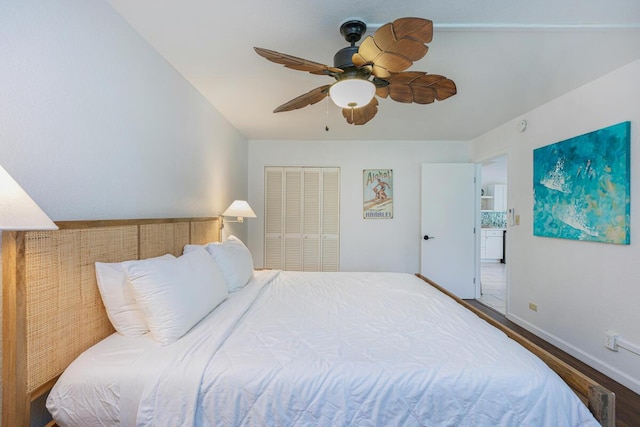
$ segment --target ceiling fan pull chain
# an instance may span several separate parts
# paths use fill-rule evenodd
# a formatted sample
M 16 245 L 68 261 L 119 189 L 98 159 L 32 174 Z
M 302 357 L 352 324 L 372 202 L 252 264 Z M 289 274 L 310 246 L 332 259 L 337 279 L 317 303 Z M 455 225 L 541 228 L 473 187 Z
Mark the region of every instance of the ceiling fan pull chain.
M 328 127 L 329 117 L 329 97 L 326 97 L 326 118 L 325 131 L 329 132 L 329 125 Z

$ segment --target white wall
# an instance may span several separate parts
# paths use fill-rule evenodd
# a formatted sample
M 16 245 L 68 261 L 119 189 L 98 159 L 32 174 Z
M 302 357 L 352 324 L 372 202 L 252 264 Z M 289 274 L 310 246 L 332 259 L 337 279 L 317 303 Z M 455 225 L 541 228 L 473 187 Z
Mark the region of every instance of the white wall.
M 480 161 L 501 152 L 508 152 L 508 203 L 520 216 L 520 225 L 508 228 L 509 273 L 508 318 L 532 331 L 634 390 L 640 393 L 640 356 L 623 349 L 614 353 L 603 346 L 604 331 L 614 331 L 627 341 L 640 345 L 640 311 L 637 306 L 640 299 L 640 244 L 638 237 L 640 226 L 640 197 L 636 189 L 640 188 L 640 165 L 638 159 L 640 148 L 640 59 L 514 120 L 474 140 L 473 161 Z M 618 123 L 631 120 L 631 242 L 629 246 L 538 237 L 533 236 L 533 218 L 532 169 L 533 149 Z M 528 121 L 528 128 L 522 134 L 516 130 L 516 124 L 522 117 Z M 528 309 L 529 301 L 538 304 L 537 313 Z
M 263 263 L 264 207 L 264 166 L 313 166 L 340 167 L 341 172 L 340 225 L 340 266 L 342 271 L 394 271 L 414 273 L 419 272 L 420 224 L 420 172 L 422 163 L 467 162 L 470 155 L 468 143 L 447 141 L 438 142 L 395 141 L 385 142 L 355 141 L 249 141 L 249 201 L 259 218 L 249 221 L 249 247 L 258 266 Z M 394 218 L 390 219 L 362 219 L 362 170 L 375 168 L 393 169 Z
M 0 15 L 0 82 L 0 163 L 21 185 L 53 220 L 213 215 L 220 214 L 233 199 L 246 197 L 247 179 L 247 141 L 105 2 L 95 0 L 33 1 L 10 0 L 3 3 Z
M 0 14 L 0 163 L 53 220 L 202 216 L 219 215 L 234 198 L 246 198 L 248 142 L 220 114 L 102 0 L 29 1 L 3 0 Z M 246 235 L 246 227 L 233 230 L 240 236 Z

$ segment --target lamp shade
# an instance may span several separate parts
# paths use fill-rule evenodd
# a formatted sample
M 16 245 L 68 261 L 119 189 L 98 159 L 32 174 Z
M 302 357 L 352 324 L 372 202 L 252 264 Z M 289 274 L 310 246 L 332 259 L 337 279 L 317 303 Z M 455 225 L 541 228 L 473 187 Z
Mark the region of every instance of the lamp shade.
M 0 165 L 0 230 L 55 230 L 59 228 L 53 222 L 8 173 Z
M 249 218 L 257 218 L 247 201 L 239 200 L 235 200 L 224 212 L 222 215 L 225 216 L 234 216 L 240 218 L 248 217 Z
M 371 81 L 359 78 L 352 78 L 338 81 L 331 86 L 329 91 L 331 98 L 336 105 L 342 108 L 358 108 L 366 106 L 371 101 L 375 94 L 376 87 Z

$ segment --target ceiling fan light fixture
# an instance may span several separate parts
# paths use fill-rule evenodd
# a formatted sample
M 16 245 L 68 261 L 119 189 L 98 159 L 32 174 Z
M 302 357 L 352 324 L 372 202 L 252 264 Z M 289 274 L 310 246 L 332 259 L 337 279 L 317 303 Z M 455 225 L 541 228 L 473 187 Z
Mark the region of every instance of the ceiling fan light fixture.
M 333 67 L 324 64 L 262 48 L 254 47 L 255 52 L 270 61 L 291 69 L 334 78 L 337 82 L 323 85 L 288 101 L 275 109 L 274 113 L 296 110 L 316 103 L 328 97 L 342 110 L 342 114 L 349 124 L 362 125 L 368 122 L 377 114 L 379 102 L 376 95 L 385 98 L 389 97 L 394 101 L 405 103 L 428 104 L 436 100 L 441 101 L 455 95 L 457 91 L 455 83 L 446 77 L 421 71 L 404 71 L 416 61 L 420 60 L 428 51 L 428 44 L 433 38 L 433 22 L 427 19 L 414 17 L 406 17 L 397 19 L 378 28 L 373 35 L 367 36 L 359 46 L 355 45 L 367 31 L 366 23 L 358 19 L 351 19 L 341 24 L 340 31 L 350 46 L 342 48 L 335 54 Z
M 338 81 L 331 86 L 329 92 L 331 98 L 336 105 L 341 108 L 358 108 L 363 107 L 370 103 L 375 94 L 376 88 L 374 84 L 371 81 L 359 78 L 352 78 Z

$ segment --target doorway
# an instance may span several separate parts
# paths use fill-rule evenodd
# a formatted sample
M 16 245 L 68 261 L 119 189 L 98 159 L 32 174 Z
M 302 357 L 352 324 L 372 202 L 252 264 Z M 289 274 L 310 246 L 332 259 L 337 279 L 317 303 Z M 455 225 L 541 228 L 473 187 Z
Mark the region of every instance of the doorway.
M 506 315 L 507 291 L 507 278 L 508 258 L 506 248 L 507 218 L 507 154 L 482 161 L 481 172 L 481 209 L 480 213 L 481 233 L 480 270 L 480 295 L 478 301 L 501 313 Z

